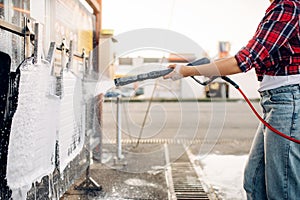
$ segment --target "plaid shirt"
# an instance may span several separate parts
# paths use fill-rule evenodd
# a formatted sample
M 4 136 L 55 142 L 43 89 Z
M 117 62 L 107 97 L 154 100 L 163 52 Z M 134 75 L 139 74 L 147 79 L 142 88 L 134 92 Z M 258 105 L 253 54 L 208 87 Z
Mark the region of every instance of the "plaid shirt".
M 235 56 L 239 66 L 244 73 L 254 67 L 259 81 L 263 80 L 263 75 L 282 76 L 300 74 L 300 39 L 299 28 L 300 18 L 299 14 L 300 8 L 300 4 L 299 0 L 275 0 L 267 10 L 264 17 L 260 23 L 254 36 L 248 43 L 247 46 L 242 48 Z

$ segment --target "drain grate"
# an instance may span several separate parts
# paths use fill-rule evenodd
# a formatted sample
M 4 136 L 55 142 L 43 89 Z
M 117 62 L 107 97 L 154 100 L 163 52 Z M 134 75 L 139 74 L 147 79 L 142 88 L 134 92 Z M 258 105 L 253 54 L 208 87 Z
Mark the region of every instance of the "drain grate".
M 183 138 L 179 139 L 171 138 L 151 138 L 149 139 L 143 139 L 139 140 L 139 143 L 142 144 L 184 144 L 188 145 L 193 144 L 230 144 L 237 141 L 233 141 L 232 139 L 219 140 L 217 141 L 213 140 L 209 141 L 210 140 L 204 140 L 200 138 L 188 139 Z M 138 141 L 138 139 L 122 139 L 122 144 L 136 144 Z M 103 142 L 105 144 L 115 144 L 117 140 L 113 139 L 104 139 Z M 239 141 L 238 142 L 248 143 L 252 142 L 252 139 L 244 139 L 246 140 Z
M 199 180 L 197 175 L 191 163 L 187 162 L 175 162 L 171 164 L 171 165 L 174 190 L 177 200 L 209 200 L 208 196 L 204 190 L 200 181 Z

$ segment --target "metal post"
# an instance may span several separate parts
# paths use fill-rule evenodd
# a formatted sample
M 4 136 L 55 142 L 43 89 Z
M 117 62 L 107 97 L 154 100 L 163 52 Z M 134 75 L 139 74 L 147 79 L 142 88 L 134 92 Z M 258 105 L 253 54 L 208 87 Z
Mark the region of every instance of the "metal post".
M 41 24 L 39 23 L 35 23 L 35 35 L 34 52 L 34 64 L 41 64 L 42 54 L 43 47 L 42 46 L 42 34 L 43 28 Z
M 118 96 L 117 99 L 116 103 L 117 105 L 117 159 L 119 160 L 123 158 L 122 153 L 121 134 L 122 134 L 121 131 L 121 105 L 120 96 Z
M 116 157 L 114 157 L 114 163 L 115 167 L 121 167 L 121 168 L 126 166 L 127 164 L 126 160 L 125 162 L 124 156 L 122 153 L 122 128 L 121 123 L 122 125 L 121 118 L 121 96 L 119 95 L 116 99 L 117 109 L 116 113 L 117 117 L 116 132 L 116 140 L 117 146 Z
M 103 93 L 102 93 L 95 97 L 95 106 L 94 110 L 95 114 L 94 118 L 95 122 L 91 124 L 94 124 L 96 133 L 98 133 L 99 139 L 99 143 L 95 148 L 93 151 L 93 159 L 98 161 L 101 163 L 102 163 L 103 153 L 103 107 L 104 97 Z

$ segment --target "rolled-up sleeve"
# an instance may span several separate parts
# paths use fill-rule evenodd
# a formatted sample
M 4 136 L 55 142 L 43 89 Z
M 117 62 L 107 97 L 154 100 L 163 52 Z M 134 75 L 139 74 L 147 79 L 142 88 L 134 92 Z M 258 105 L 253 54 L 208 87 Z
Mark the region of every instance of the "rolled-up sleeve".
M 235 56 L 236 59 L 240 68 L 243 72 L 247 72 L 248 71 L 252 68 L 256 68 L 260 67 L 261 61 L 268 57 L 269 55 L 269 53 L 267 49 L 259 42 L 254 38 L 251 40 L 250 40 L 247 46 L 242 48 Z

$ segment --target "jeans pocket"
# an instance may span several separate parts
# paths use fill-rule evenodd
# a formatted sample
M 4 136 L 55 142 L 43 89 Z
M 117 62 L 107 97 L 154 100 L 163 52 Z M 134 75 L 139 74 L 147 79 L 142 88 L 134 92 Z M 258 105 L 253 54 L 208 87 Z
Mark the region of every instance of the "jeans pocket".
M 282 93 L 272 94 L 269 99 L 269 103 L 272 104 L 286 104 L 290 105 L 293 104 L 294 98 L 293 99 L 293 94 L 289 92 L 290 93 Z

